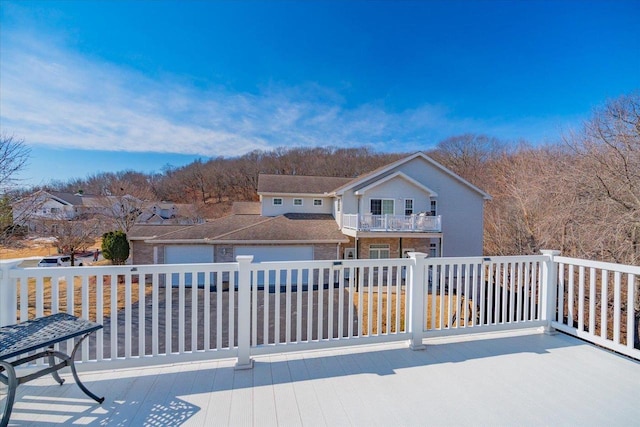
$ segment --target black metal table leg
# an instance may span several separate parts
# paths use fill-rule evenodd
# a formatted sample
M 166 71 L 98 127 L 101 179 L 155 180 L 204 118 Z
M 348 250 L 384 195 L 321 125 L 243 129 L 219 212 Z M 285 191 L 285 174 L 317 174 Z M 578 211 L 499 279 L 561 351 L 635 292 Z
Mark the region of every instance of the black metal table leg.
M 81 337 L 75 345 L 71 354 L 69 358 L 69 362 L 72 374 L 77 384 L 84 393 L 88 396 L 95 400 L 96 402 L 101 403 L 104 401 L 104 397 L 99 397 L 94 394 L 86 388 L 80 380 L 75 367 L 75 355 L 81 344 L 84 340 L 86 338 L 91 334 L 89 333 Z
M 6 402 L 2 417 L 0 421 L 0 427 L 6 427 L 8 424 L 14 402 L 18 383 L 14 367 L 8 362 L 0 360 L 0 367 L 6 372 L 6 376 L 0 373 L 0 381 L 8 386 Z
M 55 359 L 53 354 L 54 348 L 52 344 L 50 347 L 49 345 L 49 351 L 50 349 L 51 353 L 48 357 L 49 366 L 51 367 L 55 366 Z M 64 382 L 64 378 L 63 380 L 59 375 L 57 371 L 52 371 L 51 374 L 56 382 L 58 382 L 61 386 Z

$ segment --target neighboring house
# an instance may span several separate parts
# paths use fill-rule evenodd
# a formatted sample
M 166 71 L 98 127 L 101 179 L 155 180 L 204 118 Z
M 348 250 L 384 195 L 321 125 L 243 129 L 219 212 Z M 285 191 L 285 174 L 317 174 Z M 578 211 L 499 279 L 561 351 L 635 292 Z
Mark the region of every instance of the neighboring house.
M 119 223 L 133 224 L 135 222 L 190 224 L 202 222 L 192 205 L 183 205 L 166 202 L 144 202 L 132 196 L 106 196 L 41 190 L 15 202 L 12 206 L 14 224 L 28 226 L 30 231 L 38 233 L 55 233 L 60 221 L 99 219 L 119 219 Z M 103 221 L 104 231 L 114 228 L 112 224 Z
M 170 224 L 185 225 L 202 223 L 205 220 L 200 216 L 193 204 L 178 204 L 171 202 L 150 202 L 145 205 L 142 212 L 135 223 L 152 224 Z
M 360 177 L 350 178 L 260 174 L 258 184 L 259 203 L 236 203 L 231 215 L 203 224 L 179 228 L 163 225 L 137 225 L 128 233 L 132 244 L 132 261 L 136 264 L 159 263 L 217 262 L 233 261 L 237 255 L 253 254 L 256 261 L 355 258 L 390 258 L 406 256 L 407 251 L 421 251 L 433 256 L 469 256 L 482 254 L 484 201 L 490 199 L 489 195 L 422 153 L 416 153 Z
M 98 215 L 104 215 L 117 207 L 113 205 L 114 201 L 104 199 L 104 197 L 74 193 L 41 190 L 15 202 L 12 206 L 14 224 L 28 226 L 30 231 L 38 233 L 56 232 L 55 228 L 60 221 L 81 220 L 89 219 Z

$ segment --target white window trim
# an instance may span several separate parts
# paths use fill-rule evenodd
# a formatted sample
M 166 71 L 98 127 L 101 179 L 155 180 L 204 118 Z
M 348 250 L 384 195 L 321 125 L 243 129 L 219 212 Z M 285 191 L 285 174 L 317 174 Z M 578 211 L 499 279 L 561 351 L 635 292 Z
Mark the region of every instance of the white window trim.
M 293 206 L 303 206 L 304 203 L 304 199 L 300 198 L 294 198 L 293 201 Z M 298 201 L 301 203 L 296 203 Z
M 409 215 L 413 215 L 412 214 L 415 213 L 415 202 L 413 198 L 406 198 L 408 199 L 404 199 L 404 210 L 403 208 L 404 214 L 405 216 Z M 411 214 L 408 214 L 407 213 L 407 201 L 411 201 Z
M 275 206 L 282 206 L 284 205 L 284 201 L 283 198 L 279 197 L 275 197 L 273 198 L 272 199 L 272 205 Z M 281 203 L 276 203 L 276 200 L 279 200 L 280 202 Z
M 313 206 L 323 206 L 323 199 L 313 199 Z M 319 201 L 320 202 L 319 204 L 315 203 Z

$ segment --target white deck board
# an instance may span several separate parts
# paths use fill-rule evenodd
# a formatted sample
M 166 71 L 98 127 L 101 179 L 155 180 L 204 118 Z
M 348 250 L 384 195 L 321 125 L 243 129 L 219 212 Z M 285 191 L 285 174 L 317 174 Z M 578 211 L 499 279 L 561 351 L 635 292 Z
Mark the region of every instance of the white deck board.
M 640 417 L 640 363 L 611 353 L 562 334 L 552 336 L 519 332 L 494 335 L 427 340 L 427 351 L 412 351 L 400 343 L 255 357 L 253 370 L 234 370 L 235 360 L 216 360 L 112 370 L 87 371 L 79 373 L 86 385 L 97 394 L 107 396 L 101 406 L 86 397 L 74 383 L 70 373 L 62 373 L 67 382 L 59 387 L 50 376 L 20 386 L 10 425 L 23 426 L 68 425 L 125 425 L 246 426 L 307 425 L 312 426 L 357 425 L 582 425 L 633 426 Z

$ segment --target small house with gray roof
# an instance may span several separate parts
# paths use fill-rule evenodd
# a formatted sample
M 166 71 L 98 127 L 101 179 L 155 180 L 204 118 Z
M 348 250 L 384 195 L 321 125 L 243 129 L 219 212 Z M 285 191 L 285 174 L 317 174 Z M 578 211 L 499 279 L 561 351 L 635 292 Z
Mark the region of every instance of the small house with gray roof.
M 284 260 L 397 258 L 413 251 L 425 252 L 432 256 L 475 256 L 482 255 L 484 202 L 490 199 L 489 195 L 424 154 L 418 152 L 362 176 L 354 178 L 261 174 L 258 181 L 259 203 L 242 202 L 234 205 L 232 214 L 206 223 L 182 227 L 172 227 L 161 225 L 137 225 L 128 233 L 132 244 L 132 256 L 134 264 L 161 263 L 229 262 L 239 255 L 253 255 L 256 262 Z

